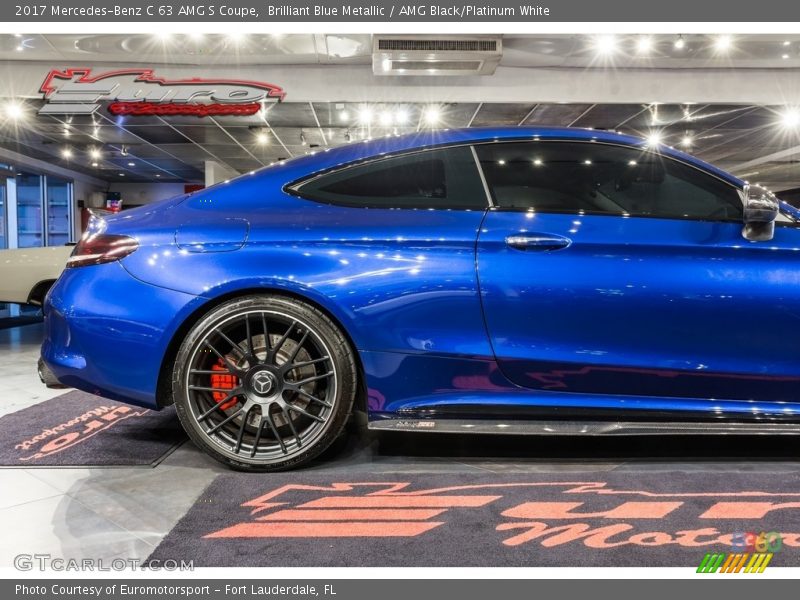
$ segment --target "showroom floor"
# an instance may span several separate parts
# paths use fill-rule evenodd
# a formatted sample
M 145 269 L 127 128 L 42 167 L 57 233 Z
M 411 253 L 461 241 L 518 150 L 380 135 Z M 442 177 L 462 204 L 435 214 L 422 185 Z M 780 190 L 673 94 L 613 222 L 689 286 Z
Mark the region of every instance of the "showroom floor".
M 18 553 L 44 553 L 77 558 L 147 558 L 223 468 L 204 456 L 187 441 L 154 467 L 58 468 L 0 468 L 0 530 L 0 566 L 9 566 Z M 345 473 L 349 475 L 430 473 L 435 474 L 587 473 L 656 472 L 730 472 L 746 479 L 748 473 L 775 474 L 800 471 L 798 442 L 792 438 L 661 438 L 595 439 L 438 436 L 386 434 L 377 435 L 362 431 L 341 441 L 305 474 Z M 41 324 L 0 330 L 0 362 L 3 366 L 3 387 L 0 417 L 65 393 L 44 388 L 37 379 L 35 367 L 42 333 Z

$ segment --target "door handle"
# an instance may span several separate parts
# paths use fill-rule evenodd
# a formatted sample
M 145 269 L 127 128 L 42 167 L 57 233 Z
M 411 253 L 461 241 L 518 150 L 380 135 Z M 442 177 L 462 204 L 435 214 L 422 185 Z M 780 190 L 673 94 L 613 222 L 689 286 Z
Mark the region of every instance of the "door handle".
M 509 247 L 520 250 L 556 250 L 568 247 L 571 243 L 570 239 L 562 236 L 550 234 L 526 234 L 522 235 L 514 235 L 506 237 L 505 241 Z

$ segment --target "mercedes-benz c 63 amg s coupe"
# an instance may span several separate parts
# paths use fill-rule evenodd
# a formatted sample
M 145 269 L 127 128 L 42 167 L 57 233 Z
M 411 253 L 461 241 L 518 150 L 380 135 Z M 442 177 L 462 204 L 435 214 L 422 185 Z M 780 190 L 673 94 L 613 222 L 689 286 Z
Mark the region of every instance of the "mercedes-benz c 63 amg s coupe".
M 800 432 L 800 215 L 768 192 L 676 150 L 608 132 L 557 128 L 443 130 L 360 142 L 279 163 L 207 189 L 93 222 L 45 302 L 46 332 L 40 367 L 46 379 L 127 403 L 158 409 L 174 404 L 187 435 L 210 455 L 238 469 L 281 470 L 307 463 L 332 443 L 356 408 L 367 412 L 370 429 L 436 432 L 592 434 Z

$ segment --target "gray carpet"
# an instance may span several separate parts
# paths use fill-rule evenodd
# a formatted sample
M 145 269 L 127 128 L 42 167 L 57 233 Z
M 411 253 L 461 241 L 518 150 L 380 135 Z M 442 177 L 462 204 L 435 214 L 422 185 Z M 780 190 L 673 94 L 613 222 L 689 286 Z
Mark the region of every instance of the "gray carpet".
M 271 475 L 225 474 L 218 476 L 149 558 L 162 560 L 177 556 L 194 561 L 195 566 L 668 566 L 697 567 L 707 552 L 732 552 L 730 536 L 739 532 L 777 531 L 784 536 L 783 549 L 772 558 L 771 566 L 800 566 L 800 475 L 720 472 L 630 472 L 543 474 L 400 474 L 382 475 L 298 472 Z
M 0 418 L 0 465 L 28 467 L 47 466 L 144 466 L 156 464 L 186 439 L 173 409 L 154 411 L 122 404 L 79 391 L 73 391 Z

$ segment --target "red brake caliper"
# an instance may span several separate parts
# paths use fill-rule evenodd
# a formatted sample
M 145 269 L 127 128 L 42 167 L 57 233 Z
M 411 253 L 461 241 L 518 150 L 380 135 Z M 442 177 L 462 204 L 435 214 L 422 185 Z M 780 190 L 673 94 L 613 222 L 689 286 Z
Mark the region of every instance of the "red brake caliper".
M 211 387 L 226 390 L 232 390 L 238 385 L 238 380 L 236 376 L 227 373 L 228 370 L 224 362 L 220 359 L 218 362 L 211 366 L 211 370 L 221 372 L 210 375 Z M 229 394 L 217 391 L 212 393 L 213 399 L 218 403 L 222 403 Z M 221 410 L 226 410 L 236 405 L 238 400 L 232 399 L 220 405 Z

